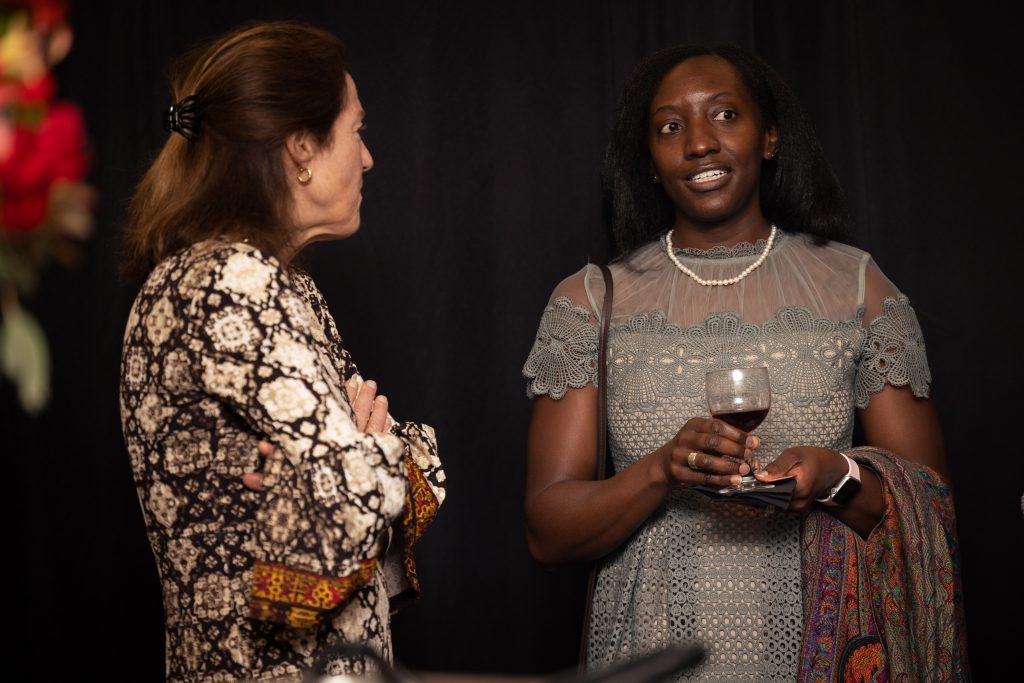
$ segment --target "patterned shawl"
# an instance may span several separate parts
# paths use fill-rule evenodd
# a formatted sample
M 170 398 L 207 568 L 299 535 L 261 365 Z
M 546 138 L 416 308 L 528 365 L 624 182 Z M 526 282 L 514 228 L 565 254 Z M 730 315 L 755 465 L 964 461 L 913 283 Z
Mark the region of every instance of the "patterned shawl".
M 949 489 L 932 470 L 904 460 L 882 449 L 858 448 L 848 453 L 860 463 L 878 473 L 884 487 L 887 512 L 866 541 L 825 511 L 816 511 L 805 519 L 802 534 L 805 633 L 801 648 L 800 681 L 844 682 L 935 681 L 969 681 L 954 510 Z

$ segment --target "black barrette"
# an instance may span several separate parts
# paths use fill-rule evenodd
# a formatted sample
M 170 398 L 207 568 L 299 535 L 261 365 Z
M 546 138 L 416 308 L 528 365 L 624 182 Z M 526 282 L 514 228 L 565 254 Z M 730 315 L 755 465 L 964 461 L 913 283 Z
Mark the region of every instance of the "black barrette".
M 195 139 L 199 136 L 200 128 L 200 120 L 196 96 L 187 96 L 167 109 L 164 115 L 164 128 L 169 132 L 175 132 L 190 141 Z

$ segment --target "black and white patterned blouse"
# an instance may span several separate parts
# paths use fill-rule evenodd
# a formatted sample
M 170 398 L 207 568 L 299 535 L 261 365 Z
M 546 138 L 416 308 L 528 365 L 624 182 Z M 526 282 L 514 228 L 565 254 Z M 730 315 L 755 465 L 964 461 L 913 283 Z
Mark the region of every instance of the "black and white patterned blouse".
M 343 382 L 357 374 L 322 297 L 310 278 L 244 244 L 210 240 L 193 246 L 159 264 L 144 284 L 131 311 L 124 339 L 120 400 L 124 435 L 149 536 L 162 581 L 166 621 L 167 676 L 170 681 L 296 680 L 325 647 L 339 640 L 367 643 L 390 658 L 389 597 L 403 588 L 418 589 L 411 549 L 444 498 L 444 479 L 430 426 L 399 422 L 387 433 L 362 433 L 356 428 Z M 242 473 L 263 470 L 264 490 L 256 493 L 242 485 Z M 261 464 L 256 447 L 261 438 L 277 445 L 274 455 Z

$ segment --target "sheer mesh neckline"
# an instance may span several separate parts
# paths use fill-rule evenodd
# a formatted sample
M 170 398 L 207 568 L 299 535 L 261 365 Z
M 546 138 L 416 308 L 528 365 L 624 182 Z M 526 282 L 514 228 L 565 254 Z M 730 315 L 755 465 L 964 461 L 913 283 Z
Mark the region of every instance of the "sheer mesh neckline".
M 681 248 L 673 247 L 674 252 L 679 256 L 690 259 L 710 259 L 721 260 L 735 258 L 755 257 L 761 255 L 767 244 L 767 239 L 762 238 L 753 243 L 744 241 L 731 246 L 718 245 L 708 250 L 692 247 Z M 780 229 L 771 251 L 776 251 L 778 247 L 785 239 L 786 233 Z M 661 237 L 662 245 L 665 239 Z

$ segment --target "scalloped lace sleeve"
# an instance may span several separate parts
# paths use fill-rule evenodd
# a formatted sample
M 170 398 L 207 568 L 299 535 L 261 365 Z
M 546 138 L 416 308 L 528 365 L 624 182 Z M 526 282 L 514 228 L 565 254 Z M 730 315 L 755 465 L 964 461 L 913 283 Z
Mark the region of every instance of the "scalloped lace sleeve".
M 569 388 L 582 388 L 590 383 L 597 384 L 597 360 L 599 332 L 591 312 L 577 305 L 567 296 L 558 296 L 544 310 L 533 346 L 524 365 L 523 374 L 527 382 L 527 397 L 532 398 L 542 395 L 548 395 L 554 399 L 561 399 Z
M 882 311 L 867 325 L 867 335 L 855 383 L 855 398 L 858 409 L 867 407 L 871 394 L 881 391 L 887 383 L 897 387 L 910 386 L 915 396 L 922 398 L 928 397 L 931 379 L 922 332 L 915 313 L 907 297 L 900 294 L 884 298 L 882 305 Z

